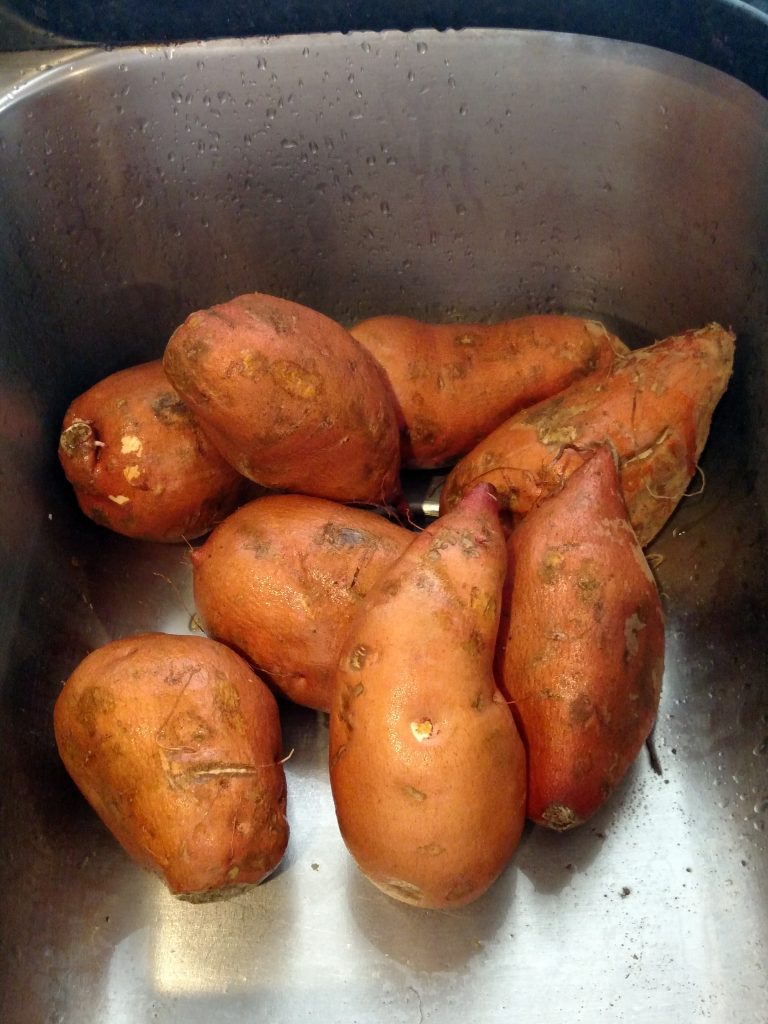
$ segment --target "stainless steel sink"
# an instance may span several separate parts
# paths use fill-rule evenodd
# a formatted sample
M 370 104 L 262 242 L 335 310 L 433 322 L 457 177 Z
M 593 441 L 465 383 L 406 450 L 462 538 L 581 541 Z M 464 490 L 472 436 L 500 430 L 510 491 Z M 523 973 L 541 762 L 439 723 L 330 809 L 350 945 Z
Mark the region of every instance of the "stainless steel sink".
M 127 1024 L 131 1022 L 428 1022 L 477 1021 L 765 1024 L 768 1003 L 768 641 L 766 572 L 768 492 L 768 100 L 715 70 L 663 51 L 601 39 L 531 32 L 470 30 L 296 37 L 0 57 L 0 580 L 0 677 L 2 1020 L 6 1024 Z M 390 901 L 359 876 L 338 835 L 326 776 L 327 721 L 303 708 L 283 707 L 292 839 L 284 865 L 265 885 L 228 903 L 193 906 L 173 900 L 158 881 L 131 865 L 69 781 L 55 754 L 50 713 L 63 681 L 86 652 L 111 638 L 147 628 L 187 632 L 193 612 L 187 549 L 125 541 L 82 519 L 57 465 L 59 423 L 69 399 L 114 369 L 160 354 L 172 329 L 192 310 L 255 288 L 293 298 L 343 320 L 390 311 L 435 318 L 491 318 L 534 310 L 562 310 L 602 317 L 632 344 L 718 319 L 739 332 L 736 373 L 716 416 L 702 466 L 706 487 L 685 501 L 652 549 L 666 609 L 668 658 L 654 752 L 641 757 L 615 798 L 593 821 L 566 836 L 528 829 L 514 862 L 484 899 L 462 911 L 425 913 Z M 432 482 L 416 478 L 410 493 L 427 494 Z

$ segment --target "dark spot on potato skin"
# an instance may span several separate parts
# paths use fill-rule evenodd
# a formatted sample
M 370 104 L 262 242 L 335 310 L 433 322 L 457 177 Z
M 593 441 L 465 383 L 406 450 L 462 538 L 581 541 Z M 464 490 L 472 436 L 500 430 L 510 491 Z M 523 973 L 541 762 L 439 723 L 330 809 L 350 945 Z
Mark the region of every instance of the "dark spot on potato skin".
M 204 719 L 193 711 L 186 710 L 176 714 L 169 720 L 158 734 L 158 739 L 162 745 L 177 748 L 191 748 L 195 749 L 212 736 L 212 731 Z
M 157 396 L 151 403 L 152 412 L 156 419 L 165 426 L 179 426 L 188 427 L 192 422 L 191 414 L 188 408 L 180 398 L 174 393 L 168 392 Z
M 437 424 L 424 418 L 419 417 L 415 417 L 410 426 L 410 433 L 411 439 L 415 442 L 427 445 L 431 445 L 435 444 L 439 435 L 439 428 Z
M 102 509 L 92 505 L 89 511 L 89 517 L 97 524 L 105 527 L 109 527 L 109 519 Z
M 422 802 L 427 799 L 426 793 L 406 783 L 403 788 L 405 795 L 418 802 Z
M 384 582 L 381 588 L 383 594 L 392 597 L 399 593 L 403 582 L 399 579 L 392 579 Z
M 476 888 L 474 883 L 465 879 L 461 879 L 456 881 L 449 891 L 445 895 L 445 900 L 449 902 L 457 901 L 463 899 Z
M 245 550 L 250 552 L 257 558 L 264 558 L 270 556 L 272 552 L 272 546 L 270 542 L 258 537 L 250 535 L 247 539 L 243 541 L 242 545 Z
M 366 544 L 375 544 L 375 538 L 370 534 L 364 531 L 342 526 L 338 523 L 328 522 L 319 531 L 316 542 L 320 545 L 327 546 L 340 550 L 350 547 Z
M 539 576 L 546 585 L 552 585 L 560 578 L 565 559 L 557 549 L 553 548 L 546 552 L 539 566 Z
M 476 630 L 472 630 L 467 640 L 462 643 L 462 648 L 468 653 L 473 656 L 479 656 L 485 651 L 485 641 L 481 633 Z
M 582 726 L 587 723 L 594 714 L 594 707 L 592 702 L 586 694 L 580 694 L 570 702 L 569 711 L 569 716 L 572 723 L 577 726 Z
M 76 719 L 86 730 L 91 735 L 95 735 L 99 717 L 103 715 L 108 715 L 114 711 L 116 704 L 115 699 L 111 692 L 103 687 L 95 685 L 86 688 L 82 691 L 77 701 L 75 715 Z

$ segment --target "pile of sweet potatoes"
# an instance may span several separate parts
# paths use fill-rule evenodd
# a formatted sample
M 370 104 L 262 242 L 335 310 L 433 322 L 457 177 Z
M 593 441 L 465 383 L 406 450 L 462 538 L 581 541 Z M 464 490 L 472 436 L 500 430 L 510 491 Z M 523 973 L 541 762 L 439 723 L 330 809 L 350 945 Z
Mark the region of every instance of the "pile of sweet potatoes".
M 632 351 L 597 322 L 566 316 L 529 316 L 494 324 L 425 324 L 403 317 L 375 317 L 348 330 L 319 313 L 272 295 L 250 294 L 193 314 L 173 333 L 161 361 L 115 373 L 74 400 L 64 420 L 58 455 L 82 510 L 99 524 L 132 537 L 165 542 L 211 535 L 191 551 L 195 603 L 206 637 L 147 634 L 114 640 L 77 665 L 57 700 L 53 723 L 61 757 L 76 784 L 131 857 L 162 876 L 172 892 L 196 901 L 231 894 L 270 875 L 287 845 L 286 786 L 277 696 L 330 714 L 329 775 L 341 835 L 365 876 L 394 898 L 422 907 L 456 907 L 479 897 L 504 870 L 521 839 L 525 819 L 559 831 L 579 825 L 607 800 L 641 749 L 657 714 L 664 666 L 664 626 L 659 594 L 643 550 L 664 526 L 694 476 L 715 408 L 733 369 L 734 335 L 714 323 Z M 442 490 L 440 517 L 416 530 L 402 496 L 401 467 L 451 467 Z

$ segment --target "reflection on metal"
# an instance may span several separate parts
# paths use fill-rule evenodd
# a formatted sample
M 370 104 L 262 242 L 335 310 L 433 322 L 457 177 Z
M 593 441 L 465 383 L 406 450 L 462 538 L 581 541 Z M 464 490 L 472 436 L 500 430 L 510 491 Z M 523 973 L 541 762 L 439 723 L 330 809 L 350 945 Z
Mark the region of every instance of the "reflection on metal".
M 765 683 L 768 441 L 765 424 L 768 339 L 768 103 L 736 82 L 670 54 L 605 40 L 491 30 L 271 39 L 156 48 L 77 54 L 14 90 L 19 64 L 0 66 L 0 208 L 0 579 L 0 754 L 4 797 L 0 803 L 0 918 L 4 1023 L 119 1024 L 124 1022 L 383 1021 L 670 1021 L 764 1024 L 768 946 L 768 694 Z M 706 488 L 685 502 L 653 548 L 667 615 L 668 659 L 656 744 L 662 776 L 642 756 L 610 804 L 592 821 L 564 836 L 528 828 L 514 862 L 482 900 L 457 912 L 421 912 L 389 900 L 359 876 L 338 835 L 327 783 L 325 718 L 302 708 L 283 708 L 292 838 L 285 863 L 260 889 L 223 904 L 192 906 L 175 902 L 156 881 L 131 865 L 67 779 L 54 750 L 50 712 L 62 682 L 87 651 L 113 637 L 148 629 L 188 632 L 193 611 L 187 547 L 152 546 L 110 535 L 82 518 L 57 466 L 55 448 L 63 412 L 73 396 L 112 370 L 159 355 L 172 329 L 194 309 L 253 288 L 289 296 L 347 322 L 376 312 L 473 319 L 559 309 L 602 317 L 631 343 L 717 318 L 739 332 L 736 376 L 717 414 L 705 459 Z M 412 506 L 431 516 L 438 510 L 430 478 L 406 483 Z

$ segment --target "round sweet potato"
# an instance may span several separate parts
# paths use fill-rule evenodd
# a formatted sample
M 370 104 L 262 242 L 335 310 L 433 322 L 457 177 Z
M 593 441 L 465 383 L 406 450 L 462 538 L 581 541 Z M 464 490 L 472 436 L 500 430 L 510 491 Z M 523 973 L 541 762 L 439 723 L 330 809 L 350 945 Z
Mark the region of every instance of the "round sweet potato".
M 600 323 L 576 317 L 550 314 L 521 317 L 490 324 L 426 323 L 404 316 L 379 316 L 358 323 L 349 332 L 376 358 L 387 374 L 397 400 L 401 421 L 403 464 L 428 468 L 445 465 L 462 455 L 515 412 L 556 393 L 587 374 L 610 365 L 617 356 L 627 353 L 626 346 Z
M 163 359 L 166 373 L 220 452 L 240 473 L 267 487 L 345 502 L 387 504 L 399 496 L 399 436 L 393 398 L 385 374 L 372 357 L 338 323 L 302 305 L 256 292 L 190 315 L 171 337 Z
M 266 878 L 280 862 L 288 840 L 285 777 L 281 761 L 281 732 L 276 703 L 269 689 L 235 652 L 207 638 L 150 633 L 114 641 L 88 655 L 67 681 L 55 705 L 54 724 L 57 746 L 68 772 L 96 812 L 132 858 L 146 868 L 162 876 L 172 893 L 197 901 L 229 895 Z
M 126 536 L 155 541 L 176 541 L 195 538 L 207 532 L 239 503 L 245 481 L 220 455 L 193 420 L 189 410 L 167 380 L 160 359 L 113 373 L 74 400 L 65 414 L 59 445 L 59 457 L 67 479 L 73 485 L 79 506 L 94 521 Z
M 199 616 L 209 634 L 245 653 L 285 696 L 298 703 L 326 711 L 330 709 L 331 691 L 340 649 L 350 623 L 364 597 L 386 569 L 403 553 L 413 535 L 370 511 L 349 508 L 327 500 L 296 495 L 262 497 L 243 506 L 222 523 L 192 555 L 195 600 Z

